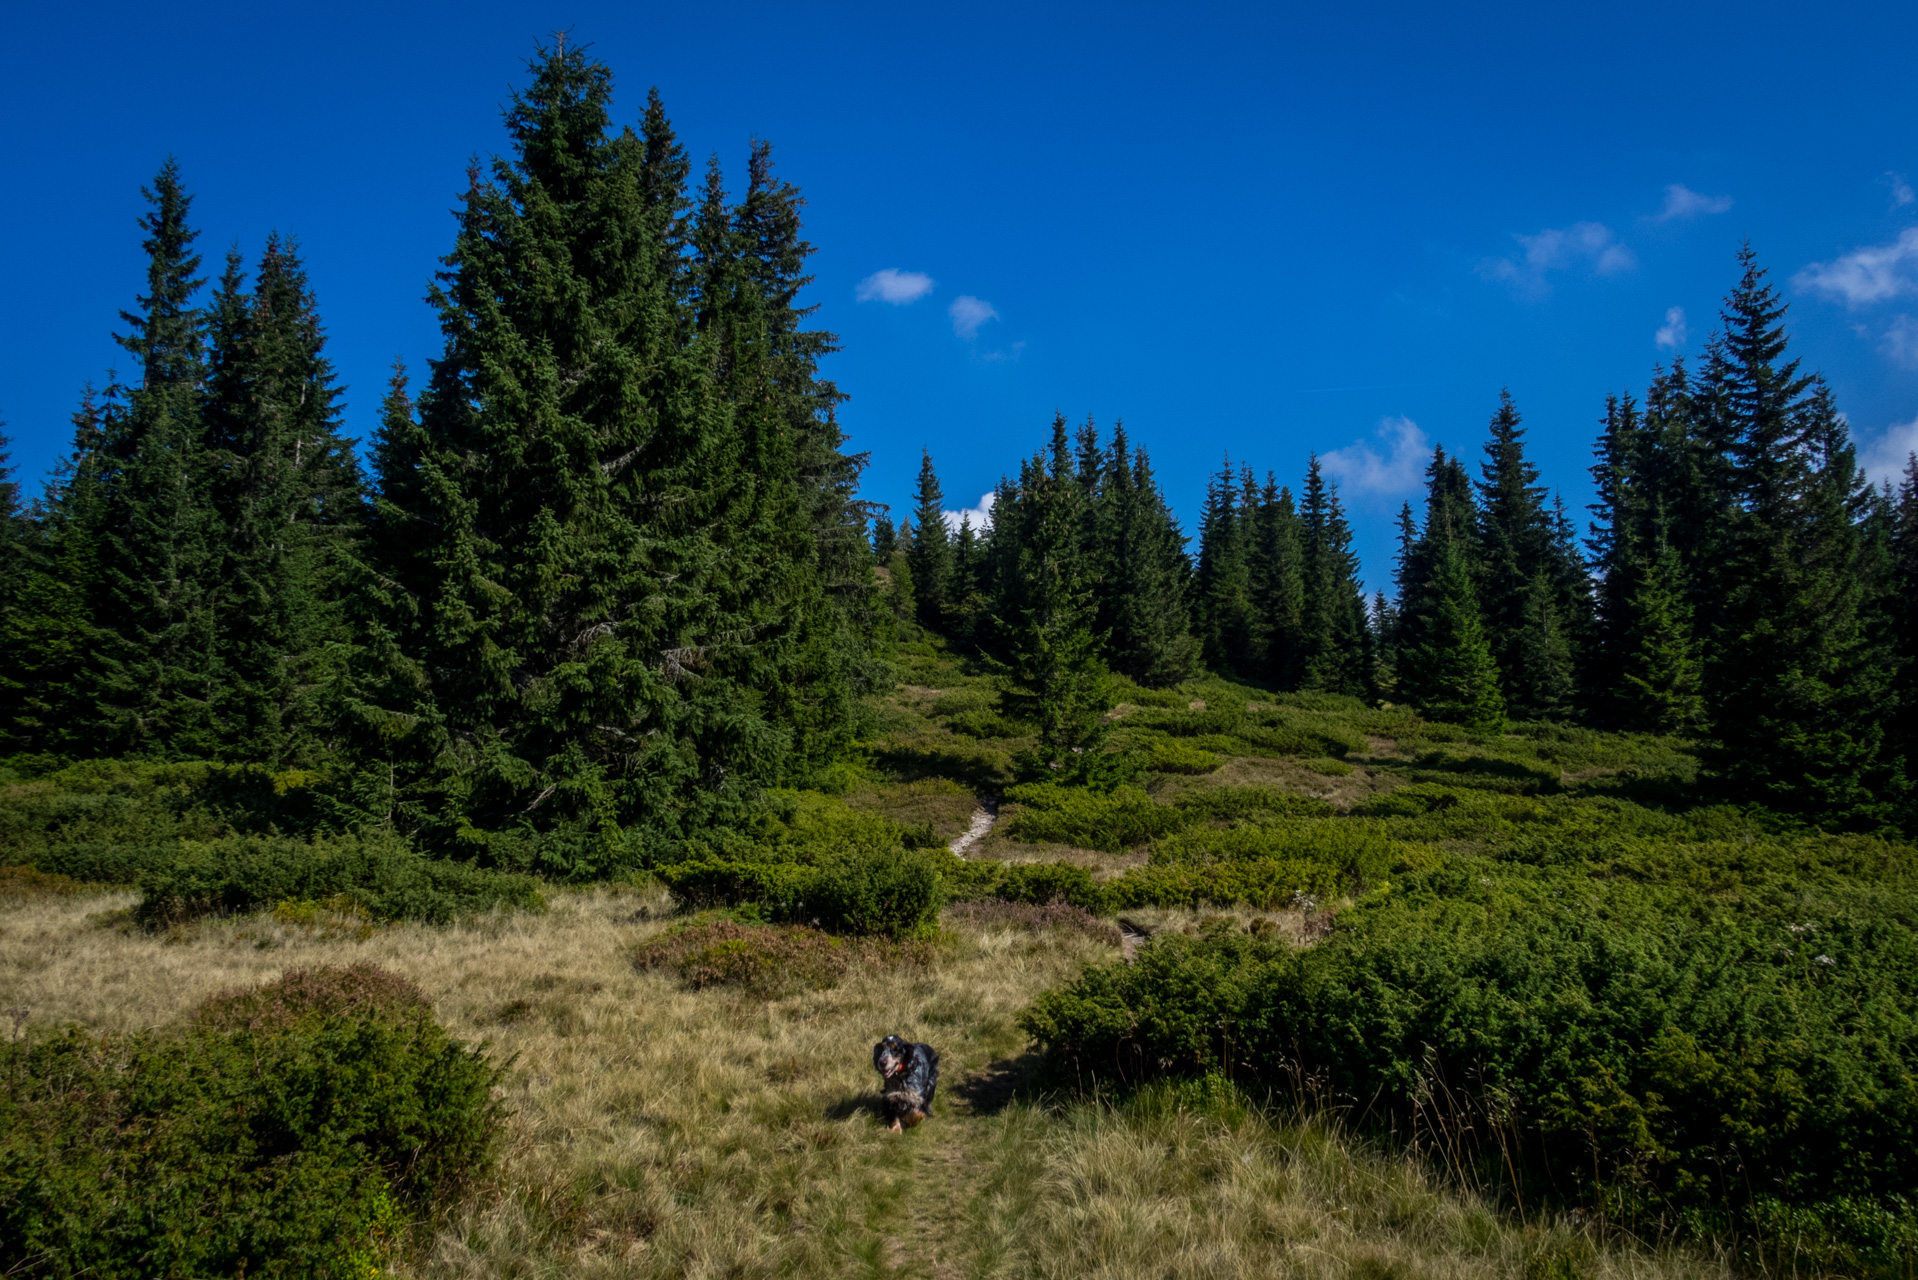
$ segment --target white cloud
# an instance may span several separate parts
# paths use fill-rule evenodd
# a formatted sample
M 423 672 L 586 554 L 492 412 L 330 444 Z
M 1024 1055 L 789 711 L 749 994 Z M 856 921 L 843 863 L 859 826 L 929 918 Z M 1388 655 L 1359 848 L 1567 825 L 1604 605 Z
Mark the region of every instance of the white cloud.
M 1670 184 L 1665 189 L 1665 203 L 1660 212 L 1652 217 L 1653 221 L 1689 220 L 1701 216 L 1721 214 L 1730 210 L 1733 202 L 1730 196 L 1708 196 L 1692 190 L 1680 184 Z
M 1892 208 L 1898 208 L 1918 202 L 1918 195 L 1904 175 L 1896 172 L 1889 171 L 1884 175 L 1891 188 Z
M 1675 306 L 1668 309 L 1665 315 L 1665 322 L 1655 332 L 1655 343 L 1659 348 L 1677 349 L 1683 347 L 1687 339 L 1687 327 L 1683 308 Z
M 948 309 L 955 335 L 969 341 L 975 338 L 980 328 L 986 323 L 1001 318 L 991 304 L 971 295 L 962 295 L 954 299 Z
M 1534 235 L 1514 234 L 1523 252 L 1513 257 L 1490 259 L 1480 264 L 1480 271 L 1486 278 L 1507 283 L 1522 292 L 1535 293 L 1544 292 L 1548 272 L 1586 264 L 1598 275 L 1609 275 L 1635 268 L 1636 258 L 1628 248 L 1618 242 L 1610 228 L 1596 222 L 1581 222 L 1565 228 L 1546 229 Z
M 1414 421 L 1401 415 L 1381 419 L 1375 436 L 1389 447 L 1385 457 L 1364 440 L 1324 454 L 1321 459 L 1324 469 L 1348 491 L 1381 495 L 1404 493 L 1417 489 L 1421 483 L 1423 468 L 1431 451 L 1431 441 Z
M 862 302 L 877 300 L 894 305 L 906 305 L 916 301 L 932 291 L 935 281 L 923 272 L 903 271 L 893 268 L 885 268 L 861 280 L 856 289 L 856 300 Z
M 1859 248 L 1828 263 L 1814 263 L 1801 270 L 1793 280 L 1797 286 L 1856 307 L 1918 291 L 1918 228 L 1908 228 L 1891 244 Z
M 1894 363 L 1909 369 L 1918 369 L 1918 324 L 1911 316 L 1900 314 L 1893 322 L 1884 335 L 1880 345 L 1881 351 Z
M 1879 438 L 1864 449 L 1861 460 L 1863 468 L 1875 481 L 1891 481 L 1895 486 L 1903 476 L 1909 457 L 1918 450 L 1918 416 L 1909 422 L 1892 424 Z
M 1027 344 L 1025 340 L 1014 341 L 1007 349 L 997 349 L 983 354 L 981 358 L 985 361 L 995 363 L 1018 362 Z
M 976 506 L 958 511 L 944 511 L 942 514 L 950 534 L 957 535 L 963 518 L 969 517 L 971 526 L 976 533 L 990 527 L 991 515 L 996 499 L 996 492 L 984 493 Z

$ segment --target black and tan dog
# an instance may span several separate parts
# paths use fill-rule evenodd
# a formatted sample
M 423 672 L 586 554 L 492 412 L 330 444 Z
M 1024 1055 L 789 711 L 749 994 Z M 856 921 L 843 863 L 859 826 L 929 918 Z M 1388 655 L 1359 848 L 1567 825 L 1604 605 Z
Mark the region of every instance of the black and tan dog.
M 928 1044 L 908 1042 L 896 1035 L 889 1035 L 873 1047 L 874 1066 L 882 1076 L 885 1114 L 892 1132 L 912 1127 L 924 1120 L 931 1111 L 938 1080 L 939 1056 Z

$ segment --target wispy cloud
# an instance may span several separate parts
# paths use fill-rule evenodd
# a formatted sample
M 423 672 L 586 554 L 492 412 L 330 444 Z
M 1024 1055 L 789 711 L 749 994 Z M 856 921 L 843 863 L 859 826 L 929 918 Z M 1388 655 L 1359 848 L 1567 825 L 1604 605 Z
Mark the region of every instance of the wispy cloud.
M 1608 275 L 1633 269 L 1637 261 L 1630 249 L 1619 243 L 1611 229 L 1600 223 L 1581 222 L 1565 228 L 1548 228 L 1534 235 L 1514 234 L 1522 252 L 1516 255 L 1486 260 L 1479 265 L 1483 277 L 1506 283 L 1522 292 L 1537 294 L 1546 290 L 1548 273 L 1586 264 L 1597 275 Z
M 983 325 L 1001 317 L 990 303 L 970 295 L 960 295 L 949 305 L 948 312 L 956 336 L 969 341 L 974 339 Z
M 1918 291 L 1918 228 L 1908 228 L 1890 244 L 1863 247 L 1827 263 L 1812 263 L 1793 277 L 1797 286 L 1854 307 L 1882 301 Z
M 1025 340 L 1019 340 L 1012 343 L 1005 349 L 998 349 L 982 354 L 981 359 L 988 362 L 997 363 L 1014 363 L 1018 362 L 1027 344 Z
M 1897 484 L 1904 473 L 1909 457 L 1918 450 L 1918 416 L 1909 422 L 1893 424 L 1863 451 L 1861 463 L 1866 473 L 1876 481 L 1888 481 Z
M 996 499 L 996 492 L 987 492 L 981 496 L 980 500 L 974 507 L 956 511 L 943 511 L 942 514 L 949 532 L 956 535 L 959 529 L 963 518 L 969 518 L 972 529 L 976 532 L 990 527 L 992 513 Z
M 1320 458 L 1324 469 L 1348 491 L 1382 496 L 1405 493 L 1417 489 L 1421 482 L 1422 470 L 1431 451 L 1431 441 L 1415 422 L 1403 415 L 1382 419 L 1374 435 L 1387 449 L 1383 455 L 1368 441 L 1360 441 L 1325 454 Z
M 1894 171 L 1887 171 L 1884 177 L 1890 187 L 1892 208 L 1898 208 L 1918 202 L 1918 194 L 1904 175 Z
M 1692 190 L 1681 184 L 1670 184 L 1665 189 L 1665 202 L 1659 213 L 1652 217 L 1652 221 L 1662 222 L 1678 220 L 1690 220 L 1698 217 L 1726 213 L 1733 205 L 1732 197 L 1727 196 L 1709 196 Z
M 1667 309 L 1663 324 L 1655 331 L 1655 343 L 1660 348 L 1677 350 L 1685 345 L 1688 333 L 1683 307 L 1674 306 Z
M 894 305 L 906 305 L 916 301 L 930 293 L 934 287 L 935 281 L 925 273 L 885 268 L 861 280 L 856 288 L 856 298 L 858 302 L 879 301 Z
M 1896 317 L 1883 336 L 1879 349 L 1894 363 L 1909 369 L 1918 369 L 1918 322 L 1908 315 L 1902 314 Z

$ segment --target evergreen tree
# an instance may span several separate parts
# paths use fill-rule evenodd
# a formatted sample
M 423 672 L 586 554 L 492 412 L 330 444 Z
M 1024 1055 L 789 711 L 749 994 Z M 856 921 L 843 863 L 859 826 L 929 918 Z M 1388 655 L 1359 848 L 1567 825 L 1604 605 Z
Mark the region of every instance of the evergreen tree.
M 1373 672 L 1370 684 L 1380 699 L 1392 699 L 1398 696 L 1397 668 L 1399 657 L 1397 641 L 1399 633 L 1397 609 L 1382 589 L 1374 593 L 1368 624 L 1373 640 Z
M 1199 668 L 1200 644 L 1190 625 L 1184 539 L 1152 472 L 1146 451 L 1140 447 L 1128 461 L 1123 431 L 1116 433 L 1105 491 L 1111 504 L 1110 591 L 1111 607 L 1107 645 L 1113 667 L 1147 687 L 1167 687 L 1193 675 Z
M 1249 669 L 1256 631 L 1246 544 L 1247 520 L 1239 505 L 1239 488 L 1228 462 L 1209 483 L 1200 525 L 1200 552 L 1196 576 L 1198 630 L 1205 664 L 1248 676 L 1257 674 Z
M 990 607 L 982 588 L 985 540 L 973 530 L 970 512 L 962 513 L 960 527 L 952 542 L 952 575 L 948 588 L 948 628 L 954 638 L 969 646 L 976 643 L 976 634 Z
M 1572 712 L 1576 686 L 1572 643 L 1560 604 L 1557 585 L 1545 568 L 1539 568 L 1525 595 L 1519 632 L 1512 659 L 1518 678 L 1504 682 L 1513 689 L 1513 705 L 1527 716 L 1551 719 L 1562 718 Z
M 90 703 L 71 730 L 93 750 L 156 756 L 212 756 L 218 749 L 211 702 L 217 692 L 214 597 L 221 570 L 201 423 L 201 397 L 205 377 L 204 318 L 192 304 L 201 259 L 191 248 L 198 234 L 188 224 L 191 202 L 171 158 L 144 194 L 151 207 L 139 222 L 146 233 L 147 292 L 137 298 L 138 310 L 120 313 L 129 330 L 116 340 L 136 360 L 137 385 L 110 387 L 101 410 L 101 435 L 85 481 L 100 485 L 100 519 L 92 534 L 97 572 L 88 609 L 94 622 L 89 654 Z
M 953 571 L 951 540 L 945 523 L 943 494 L 929 452 L 922 451 L 922 462 L 915 497 L 914 527 L 908 553 L 915 593 L 917 619 L 921 625 L 934 630 L 943 630 Z
M 1280 486 L 1269 473 L 1258 498 L 1251 540 L 1253 550 L 1250 589 L 1254 613 L 1258 623 L 1264 678 L 1281 688 L 1298 688 L 1303 678 L 1304 567 L 1299 520 L 1290 489 Z
M 888 513 L 882 511 L 875 515 L 872 524 L 872 546 L 875 559 L 882 564 L 887 563 L 898 544 L 897 532 Z
M 1428 686 L 1430 676 L 1421 665 L 1429 649 L 1426 633 L 1437 603 L 1434 593 L 1438 562 L 1449 549 L 1457 551 L 1471 574 L 1476 557 L 1475 514 L 1470 481 L 1460 460 L 1437 448 L 1426 471 L 1427 495 L 1424 525 L 1414 534 L 1409 510 L 1402 512 L 1400 530 L 1401 545 L 1396 575 L 1399 593 L 1396 635 L 1392 643 L 1398 657 L 1396 676 L 1401 693 L 1416 704 Z
M 641 131 L 644 149 L 640 173 L 641 200 L 648 228 L 658 250 L 654 275 L 668 290 L 683 321 L 692 319 L 684 307 L 692 291 L 691 266 L 692 203 L 686 191 L 692 165 L 670 122 L 656 86 L 649 90 Z
M 251 296 L 241 295 L 236 262 L 230 260 L 214 308 L 212 360 L 204 414 L 210 496 L 218 518 L 220 578 L 217 584 L 219 681 L 212 708 L 223 756 L 276 763 L 318 764 L 325 750 L 317 738 L 331 709 L 321 704 L 322 694 L 337 693 L 349 635 L 344 610 L 349 561 L 356 556 L 362 518 L 359 469 L 341 429 L 338 396 L 316 307 L 295 247 L 275 235 L 267 241 Z
M 413 710 L 431 730 L 431 767 L 413 785 L 420 818 L 459 842 L 503 841 L 498 857 L 527 858 L 554 874 L 581 874 L 641 855 L 651 841 L 715 818 L 842 741 L 850 697 L 814 533 L 834 512 L 835 479 L 800 469 L 833 444 L 823 410 L 836 394 L 807 371 L 828 340 L 798 328 L 803 245 L 792 222 L 796 194 L 771 180 L 764 149 L 756 149 L 747 207 L 728 211 L 715 165 L 692 222 L 687 323 L 678 309 L 656 200 L 648 214 L 646 148 L 636 136 L 609 131 L 610 74 L 576 49 L 553 49 L 535 60 L 532 83 L 505 111 L 514 155 L 472 175 L 453 248 L 433 294 L 447 344 L 417 405 L 417 429 L 397 419 L 381 442 L 418 480 L 381 497 L 381 521 L 418 532 L 416 554 L 392 578 L 416 583 L 407 647 L 431 679 L 429 704 Z
M 1086 577 L 1081 542 L 1083 496 L 1065 446 L 1062 417 L 1056 421 L 1050 469 L 1032 466 L 1025 476 L 1026 533 L 1019 549 L 1025 593 L 1021 618 L 1006 631 L 1012 637 L 1004 701 L 1008 711 L 1037 725 L 1039 761 L 1051 770 L 1082 775 L 1095 766 L 1106 729 L 1104 714 L 1110 704 L 1107 673 L 1092 626 L 1095 618 L 1094 598 Z
M 1628 727 L 1644 731 L 1683 734 L 1695 731 L 1701 722 L 1701 674 L 1682 564 L 1675 548 L 1661 540 L 1637 581 L 1634 595 L 1623 612 L 1631 627 L 1623 638 L 1618 696 Z
M 1552 526 L 1543 504 L 1545 489 L 1537 484 L 1538 469 L 1525 458 L 1521 418 L 1508 391 L 1501 390 L 1499 407 L 1491 420 L 1477 508 L 1478 589 L 1486 627 L 1502 676 L 1504 697 L 1513 710 L 1528 716 L 1563 714 L 1567 707 L 1563 682 L 1569 678 L 1570 646 L 1562 607 L 1546 573 L 1552 550 Z
M 1712 435 L 1724 448 L 1733 513 L 1719 541 L 1725 550 L 1714 642 L 1706 669 L 1705 695 L 1714 738 L 1706 757 L 1717 776 L 1735 793 L 1782 807 L 1870 821 L 1886 812 L 1870 793 L 1881 774 L 1883 668 L 1873 651 L 1859 562 L 1863 487 L 1846 428 L 1823 384 L 1786 356 L 1785 309 L 1748 246 L 1740 255 L 1744 275 L 1721 313 L 1725 329 L 1709 351 L 1707 387 L 1714 414 Z
M 101 483 L 103 418 L 93 390 L 89 386 L 74 417 L 74 445 L 40 499 L 17 525 L 15 592 L 0 627 L 0 733 L 13 751 L 48 754 L 99 753 L 89 746 L 98 722 L 94 674 L 98 648 L 90 606 L 99 596 L 99 552 L 107 498 Z
M 1415 694 L 1415 704 L 1421 713 L 1433 719 L 1460 724 L 1489 733 L 1503 728 L 1505 709 L 1497 670 L 1483 626 L 1470 571 L 1463 549 L 1456 540 L 1441 543 L 1430 586 L 1430 616 L 1422 635 L 1418 662 L 1422 684 Z
M 1887 498 L 1889 568 L 1885 605 L 1895 681 L 1887 723 L 1894 728 L 1886 750 L 1893 771 L 1907 781 L 1918 777 L 1918 454 L 1910 454 L 1894 500 Z M 1918 828 L 1918 805 L 1908 791 L 1901 818 L 1907 830 Z
M 1302 688 L 1370 697 L 1372 656 L 1362 587 L 1356 579 L 1357 559 L 1351 548 L 1351 533 L 1338 498 L 1336 487 L 1326 480 L 1316 454 L 1309 463 L 1300 515 L 1302 551 L 1302 589 L 1300 667 Z

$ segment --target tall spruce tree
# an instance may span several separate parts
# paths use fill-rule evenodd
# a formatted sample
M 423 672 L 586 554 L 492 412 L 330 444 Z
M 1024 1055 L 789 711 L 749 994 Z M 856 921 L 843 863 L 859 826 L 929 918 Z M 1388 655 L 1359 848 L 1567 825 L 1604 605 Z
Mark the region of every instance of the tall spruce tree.
M 1107 672 L 1092 627 L 1096 617 L 1094 597 L 1086 575 L 1082 542 L 1083 496 L 1064 438 L 1063 417 L 1056 421 L 1050 467 L 1030 465 L 1023 476 L 1024 536 L 1019 547 L 1024 593 L 1020 617 L 1005 629 L 1012 642 L 1005 666 L 1007 684 L 1003 699 L 1007 710 L 1037 726 L 1039 762 L 1052 771 L 1082 775 L 1095 767 L 1106 729 L 1104 714 L 1110 704 Z
M 1428 717 L 1490 732 L 1503 728 L 1505 709 L 1497 668 L 1484 628 L 1466 555 L 1459 540 L 1441 543 L 1429 588 L 1429 616 L 1421 635 L 1418 659 L 1420 685 L 1415 694 L 1415 706 Z
M 1356 577 L 1357 559 L 1351 548 L 1351 534 L 1335 486 L 1326 479 L 1316 454 L 1309 461 L 1300 512 L 1302 552 L 1302 595 L 1300 656 L 1301 688 L 1370 697 L 1372 656 L 1363 591 Z
M 1429 650 L 1426 633 L 1436 610 L 1435 586 L 1438 563 L 1449 548 L 1457 551 L 1467 567 L 1468 575 L 1476 578 L 1477 541 L 1474 535 L 1476 517 L 1471 484 L 1461 461 L 1437 447 L 1426 471 L 1427 491 L 1425 518 L 1415 537 L 1409 511 L 1403 513 L 1400 530 L 1400 552 L 1394 575 L 1399 592 L 1397 630 L 1394 645 L 1398 658 L 1396 676 L 1401 693 L 1416 704 L 1424 695 L 1429 677 L 1422 664 Z
M 914 525 L 907 555 L 914 587 L 917 619 L 921 625 L 934 630 L 943 631 L 953 572 L 953 554 L 950 535 L 945 522 L 943 493 L 929 451 L 922 451 L 922 463 L 915 493 Z
M 201 422 L 201 397 L 205 378 L 204 317 L 193 305 L 201 259 L 192 249 L 197 233 L 188 223 L 191 201 L 171 158 L 143 194 L 151 205 L 144 217 L 147 289 L 133 311 L 120 313 L 129 330 L 116 340 L 135 360 L 137 383 L 110 388 L 102 407 L 100 436 L 84 482 L 99 485 L 101 497 L 93 584 L 89 703 L 74 730 L 97 750 L 152 756 L 212 756 L 219 750 L 212 705 L 218 684 L 214 590 L 221 571 Z
M 1488 635 L 1501 673 L 1503 694 L 1510 709 L 1525 716 L 1561 716 L 1570 709 L 1571 640 L 1569 623 L 1552 572 L 1553 524 L 1547 513 L 1536 467 L 1525 457 L 1523 421 L 1508 391 L 1501 389 L 1499 407 L 1491 419 L 1476 514 L 1478 591 Z
M 1184 538 L 1152 472 L 1147 452 L 1141 447 L 1128 460 L 1123 430 L 1116 432 L 1104 491 L 1111 507 L 1110 604 L 1107 645 L 1112 667 L 1151 688 L 1172 685 L 1196 673 L 1200 660 L 1200 640 L 1191 631 Z
M 1250 590 L 1254 614 L 1258 624 L 1264 678 L 1280 688 L 1297 688 L 1302 683 L 1305 658 L 1303 653 L 1305 584 L 1300 524 L 1292 494 L 1268 473 L 1252 519 Z
M 1724 450 L 1730 518 L 1718 541 L 1725 551 L 1704 689 L 1713 739 L 1706 759 L 1731 792 L 1777 806 L 1866 822 L 1880 820 L 1889 812 L 1872 794 L 1882 772 L 1882 664 L 1876 660 L 1862 603 L 1859 515 L 1863 488 L 1846 428 L 1822 383 L 1789 357 L 1784 305 L 1748 246 L 1739 255 L 1744 274 L 1722 310 L 1723 332 L 1710 348 L 1705 384 L 1713 415 L 1710 435 Z
M 1204 661 L 1209 666 L 1246 675 L 1257 675 L 1251 668 L 1257 625 L 1253 610 L 1247 548 L 1248 521 L 1239 501 L 1240 489 L 1228 460 L 1209 483 L 1200 522 L 1200 551 L 1195 580 L 1198 627 Z
M 1894 687 L 1888 722 L 1893 728 L 1887 752 L 1891 766 L 1904 780 L 1918 779 L 1918 454 L 1910 454 L 1894 499 L 1888 499 L 1888 544 L 1890 567 L 1885 598 L 1888 628 L 1892 643 Z M 1906 830 L 1918 829 L 1918 797 L 1907 791 L 1900 816 Z
M 14 752 L 97 755 L 98 708 L 94 698 L 98 646 L 91 609 L 99 594 L 100 555 L 106 500 L 103 484 L 102 417 L 97 398 L 89 386 L 73 418 L 73 447 L 18 529 L 18 576 L 12 604 L 0 629 L 0 733 Z
M 1698 729 L 1702 717 L 1701 674 L 1682 562 L 1675 548 L 1660 540 L 1642 573 L 1636 576 L 1633 596 L 1622 611 L 1629 629 L 1622 638 L 1616 698 L 1627 727 L 1649 732 L 1690 733 Z
M 801 479 L 799 458 L 824 444 L 825 426 L 799 424 L 796 406 L 817 409 L 832 396 L 804 371 L 822 340 L 796 329 L 799 250 L 790 191 L 772 184 L 755 150 L 753 208 L 730 211 L 715 167 L 693 219 L 687 324 L 678 310 L 655 200 L 649 217 L 645 145 L 610 129 L 611 74 L 576 48 L 543 50 L 504 115 L 514 154 L 471 176 L 454 246 L 433 293 L 447 344 L 417 405 L 417 429 L 398 424 L 392 443 L 418 480 L 382 497 L 395 525 L 419 531 L 411 568 L 418 616 L 407 641 L 431 680 L 432 765 L 414 785 L 422 820 L 453 838 L 563 874 L 582 874 L 644 854 L 649 842 L 713 819 L 830 746 L 844 725 L 845 682 L 821 646 L 833 629 L 810 536 L 826 486 Z
M 231 758 L 283 764 L 318 764 L 331 752 L 324 723 L 334 711 L 325 699 L 340 692 L 350 635 L 345 601 L 363 521 L 359 469 L 340 422 L 339 396 L 317 310 L 296 246 L 276 235 L 269 237 L 250 296 L 241 293 L 236 262 L 230 260 L 215 302 L 211 367 L 204 414 L 210 495 L 218 520 L 220 577 L 216 585 L 218 684 L 212 707 L 221 753 Z

